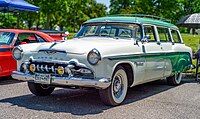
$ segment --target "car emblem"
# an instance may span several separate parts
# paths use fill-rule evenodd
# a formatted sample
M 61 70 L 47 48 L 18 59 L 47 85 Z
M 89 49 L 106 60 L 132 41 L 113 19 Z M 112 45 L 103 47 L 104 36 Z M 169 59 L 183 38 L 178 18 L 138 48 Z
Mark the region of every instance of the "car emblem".
M 46 54 L 51 55 L 55 54 L 57 52 L 55 51 L 45 51 Z

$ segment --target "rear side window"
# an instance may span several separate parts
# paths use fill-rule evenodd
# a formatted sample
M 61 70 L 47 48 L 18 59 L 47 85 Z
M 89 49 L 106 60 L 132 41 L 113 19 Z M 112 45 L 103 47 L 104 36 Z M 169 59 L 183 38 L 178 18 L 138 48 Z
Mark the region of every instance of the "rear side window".
M 19 33 L 17 39 L 15 43 L 15 46 L 20 44 L 24 42 L 27 43 L 37 43 L 38 42 L 36 37 L 34 33 Z
M 168 28 L 157 27 L 158 35 L 159 33 L 159 38 L 161 42 L 171 42 L 170 36 Z
M 18 41 L 17 42 L 19 43 L 23 42 L 30 43 L 34 43 L 38 42 L 35 36 L 35 34 L 31 33 L 20 33 L 17 38 Z
M 171 30 L 172 37 L 174 42 L 177 43 L 181 43 L 181 40 L 179 34 L 177 30 Z
M 154 27 L 152 26 L 145 25 L 144 28 L 144 36 L 145 34 L 144 38 L 148 40 L 150 42 L 155 42 L 156 41 L 155 36 Z

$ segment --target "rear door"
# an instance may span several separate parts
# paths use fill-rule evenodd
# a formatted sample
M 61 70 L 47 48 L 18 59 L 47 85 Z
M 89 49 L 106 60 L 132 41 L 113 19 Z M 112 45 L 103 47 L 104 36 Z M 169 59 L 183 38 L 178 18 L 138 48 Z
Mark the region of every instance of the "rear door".
M 143 44 L 143 51 L 145 58 L 146 62 L 145 75 L 145 80 L 146 82 L 157 79 L 163 77 L 163 76 L 165 61 L 162 56 L 163 51 L 161 46 L 158 40 L 158 36 L 156 35 L 157 33 L 156 26 L 152 25 L 144 25 L 144 40 L 146 40 Z
M 173 53 L 172 48 L 173 45 L 171 36 L 170 29 L 166 27 L 157 27 L 158 35 L 160 43 L 161 46 L 164 53 L 163 59 L 165 60 L 165 66 L 163 74 L 163 76 L 169 76 L 171 74 L 172 68 L 170 57 L 172 53 Z

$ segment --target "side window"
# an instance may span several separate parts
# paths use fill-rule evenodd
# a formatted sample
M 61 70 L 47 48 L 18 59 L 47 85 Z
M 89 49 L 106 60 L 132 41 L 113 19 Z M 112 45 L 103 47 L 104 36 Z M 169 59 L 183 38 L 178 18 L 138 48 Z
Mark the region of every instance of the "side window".
M 116 28 L 112 28 L 110 32 L 110 36 L 115 37 L 116 33 L 117 29 L 116 31 Z
M 144 28 L 144 36 L 145 34 L 144 38 L 145 38 L 150 42 L 155 42 L 156 41 L 155 36 L 155 34 L 153 26 L 149 26 L 145 25 Z
M 171 30 L 172 37 L 174 42 L 177 43 L 181 43 L 181 40 L 178 32 L 176 31 L 178 30 Z
M 37 42 L 36 39 L 35 35 L 32 33 L 19 33 L 17 39 L 16 43 L 14 44 L 17 45 L 18 45 L 22 43 L 22 42 L 27 43 L 32 43 Z
M 159 33 L 159 38 L 161 42 L 170 42 L 171 40 L 170 41 L 170 36 L 168 28 L 157 27 L 158 35 Z

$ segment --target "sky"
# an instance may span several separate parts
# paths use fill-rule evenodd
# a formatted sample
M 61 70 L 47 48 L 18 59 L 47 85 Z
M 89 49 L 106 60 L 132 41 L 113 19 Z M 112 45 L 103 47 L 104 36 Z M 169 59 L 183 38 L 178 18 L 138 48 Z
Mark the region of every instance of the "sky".
M 110 0 L 95 0 L 99 3 L 101 3 L 107 6 L 107 8 L 108 8 L 110 4 Z

